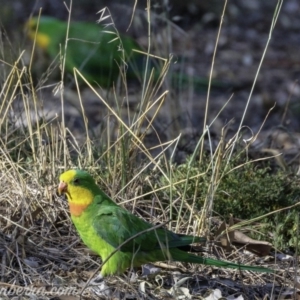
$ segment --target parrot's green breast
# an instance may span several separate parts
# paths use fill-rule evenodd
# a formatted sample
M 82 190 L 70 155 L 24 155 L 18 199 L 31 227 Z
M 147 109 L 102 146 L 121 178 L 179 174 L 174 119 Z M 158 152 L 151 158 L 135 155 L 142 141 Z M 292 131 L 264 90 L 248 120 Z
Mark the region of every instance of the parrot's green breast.
M 106 248 L 113 248 L 100 238 L 94 228 L 92 222 L 93 219 L 88 213 L 84 212 L 79 216 L 78 217 L 74 216 L 71 216 L 73 222 L 80 236 L 83 241 L 91 250 L 100 255 L 101 249 Z
M 84 212 L 79 217 L 71 216 L 72 220 L 81 238 L 85 245 L 100 256 L 103 262 L 115 249 L 114 247 L 110 245 L 102 239 L 97 233 L 93 225 L 93 219 L 88 213 Z M 101 273 L 102 276 L 106 276 L 116 274 L 121 274 L 130 266 L 132 258 L 132 253 L 123 253 L 118 251 L 102 266 Z

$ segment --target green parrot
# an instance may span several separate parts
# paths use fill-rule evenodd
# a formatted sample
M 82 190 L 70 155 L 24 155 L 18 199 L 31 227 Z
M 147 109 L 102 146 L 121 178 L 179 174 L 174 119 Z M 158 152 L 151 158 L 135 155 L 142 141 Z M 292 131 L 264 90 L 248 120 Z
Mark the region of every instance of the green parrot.
M 123 63 L 122 59 L 125 59 L 127 66 L 126 76 L 130 79 L 134 78 L 137 79 L 136 64 L 142 64 L 146 56 L 133 52 L 133 48 L 141 51 L 141 47 L 131 38 L 127 36 L 121 36 L 121 41 L 113 34 L 104 31 L 109 30 L 100 25 L 86 22 L 72 22 L 70 23 L 66 55 L 65 68 L 67 72 L 73 74 L 73 68 L 76 67 L 91 84 L 96 83 L 105 88 L 110 87 L 117 80 L 120 73 L 120 68 Z M 67 31 L 67 23 L 52 17 L 42 16 L 40 19 L 33 17 L 26 23 L 25 28 L 30 39 L 36 39 L 37 46 L 44 50 L 52 59 L 56 59 L 61 50 L 63 54 Z
M 116 82 L 120 75 L 120 66 L 126 66 L 126 79 L 142 81 L 144 75 L 146 56 L 145 54 L 138 53 L 132 50 L 143 51 L 141 47 L 135 40 L 128 36 L 124 35 L 120 35 L 121 41 L 113 34 L 105 32 L 105 30 L 110 30 L 98 24 L 86 22 L 71 22 L 69 29 L 69 37 L 66 56 L 65 67 L 67 73 L 73 74 L 73 68 L 76 67 L 91 84 L 98 84 L 104 88 L 110 87 Z M 38 47 L 42 49 L 53 59 L 57 58 L 61 50 L 63 54 L 68 24 L 53 17 L 42 16 L 39 20 L 36 16 L 27 21 L 25 27 L 28 35 L 31 40 L 35 40 Z M 191 84 L 196 91 L 206 91 L 208 86 L 208 79 L 205 77 L 200 77 L 179 72 L 172 69 L 170 73 L 170 80 L 171 86 L 179 90 L 183 88 L 190 87 Z M 163 65 L 161 60 L 149 57 L 148 74 L 154 69 L 153 80 L 157 81 L 161 76 Z M 212 88 L 223 91 L 234 88 L 237 85 L 224 81 L 212 80 Z M 186 60 L 182 57 L 176 55 L 177 66 Z M 122 59 L 123 55 L 125 60 L 125 65 Z M 121 50 L 124 49 L 124 56 Z
M 272 272 L 272 270 L 263 267 L 243 265 L 199 256 L 189 253 L 191 244 L 205 241 L 205 238 L 195 236 L 176 234 L 162 227 L 151 230 L 153 225 L 137 217 L 112 201 L 97 185 L 91 175 L 85 171 L 79 170 L 70 170 L 61 174 L 58 190 L 60 194 L 66 194 L 67 197 L 72 220 L 82 240 L 89 248 L 100 256 L 102 261 L 106 261 L 102 267 L 100 274 L 101 278 L 110 275 L 123 273 L 127 268 L 140 266 L 145 263 L 168 260 L 193 263 L 260 272 Z M 123 243 L 120 249 L 109 258 L 110 254 Z M 124 242 L 135 235 L 138 235 L 124 244 Z

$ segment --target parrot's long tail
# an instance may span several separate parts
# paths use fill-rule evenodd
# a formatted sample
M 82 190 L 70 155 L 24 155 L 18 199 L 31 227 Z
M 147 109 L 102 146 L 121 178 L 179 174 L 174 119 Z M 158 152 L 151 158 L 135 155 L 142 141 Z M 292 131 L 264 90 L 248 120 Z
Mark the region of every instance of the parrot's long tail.
M 214 259 L 210 258 L 206 258 L 188 253 L 184 253 L 185 254 L 186 255 L 182 255 L 183 253 L 177 253 L 172 253 L 172 258 L 179 261 L 186 262 L 201 264 L 214 266 L 219 267 L 230 268 L 234 269 L 247 270 L 251 271 L 260 272 L 272 273 L 275 271 L 273 270 L 268 268 L 256 266 L 252 266 L 234 263 Z

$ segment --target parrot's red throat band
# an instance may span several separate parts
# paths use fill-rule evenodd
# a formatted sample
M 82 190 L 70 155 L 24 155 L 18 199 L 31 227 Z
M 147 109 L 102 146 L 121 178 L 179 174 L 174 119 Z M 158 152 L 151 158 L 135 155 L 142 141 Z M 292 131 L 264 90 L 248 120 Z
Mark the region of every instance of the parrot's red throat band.
M 70 212 L 72 216 L 79 217 L 83 212 L 89 205 L 90 204 L 81 204 L 69 202 L 69 206 Z

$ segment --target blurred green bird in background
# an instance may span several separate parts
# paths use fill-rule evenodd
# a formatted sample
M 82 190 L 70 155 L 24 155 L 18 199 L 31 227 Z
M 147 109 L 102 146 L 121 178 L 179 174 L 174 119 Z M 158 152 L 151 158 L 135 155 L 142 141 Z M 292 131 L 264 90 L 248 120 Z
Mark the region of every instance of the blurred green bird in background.
M 97 83 L 104 88 L 110 87 L 119 79 L 120 71 L 125 62 L 127 79 L 137 79 L 138 77 L 134 64 L 139 64 L 138 67 L 142 69 L 146 55 L 133 52 L 133 48 L 142 52 L 141 48 L 131 37 L 123 35 L 119 38 L 115 33 L 106 32 L 110 30 L 96 23 L 80 22 L 71 22 L 69 29 L 65 65 L 66 72 L 73 74 L 73 67 L 77 68 L 91 84 Z M 57 58 L 60 52 L 63 54 L 67 31 L 68 23 L 64 22 L 52 17 L 41 16 L 40 19 L 33 17 L 27 22 L 25 27 L 28 35 L 31 40 L 35 40 L 38 47 L 42 49 L 53 59 Z
M 96 23 L 82 22 L 71 22 L 69 28 L 68 38 L 65 62 L 65 72 L 72 75 L 74 66 L 79 70 L 89 83 L 99 85 L 103 88 L 108 88 L 114 85 L 120 77 L 126 73 L 126 80 L 132 81 L 133 80 L 141 82 L 145 75 L 146 59 L 147 55 L 140 45 L 131 37 L 124 35 L 118 35 L 105 27 Z M 36 16 L 32 18 L 25 25 L 29 38 L 36 41 L 37 46 L 45 51 L 48 55 L 53 60 L 58 58 L 59 53 L 64 54 L 65 44 L 68 27 L 68 23 L 52 17 L 41 16 L 39 20 Z M 188 87 L 192 84 L 193 88 L 197 91 L 206 91 L 208 86 L 208 78 L 185 74 L 180 66 L 181 72 L 172 69 L 170 79 L 171 86 L 177 89 Z M 154 83 L 162 76 L 162 72 L 164 60 L 155 59 L 150 56 L 147 74 L 154 68 L 153 77 Z M 234 85 L 224 81 L 212 80 L 212 87 L 222 91 L 226 90 Z M 185 61 L 184 57 L 176 56 L 177 67 L 182 60 Z M 145 53 L 139 53 L 133 50 L 136 50 Z

